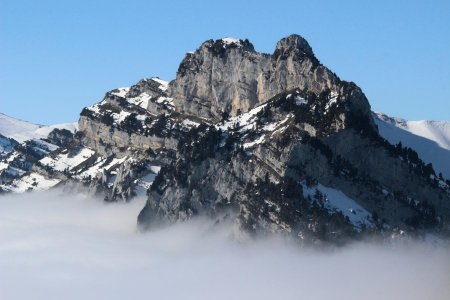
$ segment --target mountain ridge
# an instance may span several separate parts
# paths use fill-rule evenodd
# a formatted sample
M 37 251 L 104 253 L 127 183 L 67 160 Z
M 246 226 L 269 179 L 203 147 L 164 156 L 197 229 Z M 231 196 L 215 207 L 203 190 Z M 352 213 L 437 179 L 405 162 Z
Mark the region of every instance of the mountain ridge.
M 404 119 L 390 117 L 381 113 L 374 113 L 376 122 L 378 126 L 381 135 L 393 144 L 401 143 L 416 150 L 422 159 L 428 163 L 432 163 L 438 173 L 442 173 L 445 178 L 450 178 L 450 121 L 429 121 L 425 120 L 413 121 L 408 121 Z
M 38 139 L 42 138 L 46 138 L 51 131 L 56 128 L 62 129 L 66 129 L 73 132 L 77 129 L 77 122 L 69 123 L 65 123 L 50 125 L 46 125 L 36 124 L 13 117 L 0 113 L 0 134 L 6 137 L 11 138 L 15 140 L 20 143 L 34 138 Z

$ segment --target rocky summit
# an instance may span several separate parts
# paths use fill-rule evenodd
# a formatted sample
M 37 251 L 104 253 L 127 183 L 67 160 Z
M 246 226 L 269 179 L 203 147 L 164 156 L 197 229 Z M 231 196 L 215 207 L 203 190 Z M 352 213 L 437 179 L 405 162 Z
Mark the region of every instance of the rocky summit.
M 68 130 L 55 128 L 46 138 L 33 139 L 20 143 L 4 136 L 0 168 L 0 189 L 4 192 L 18 192 L 62 186 L 73 189 L 85 188 L 89 193 L 101 195 L 107 201 L 129 200 L 140 195 L 149 199 L 137 218 L 140 228 L 149 229 L 202 216 L 217 222 L 231 222 L 236 239 L 246 239 L 261 234 L 280 233 L 305 243 L 339 243 L 371 235 L 390 236 L 398 234 L 421 235 L 428 233 L 446 236 L 450 231 L 450 181 L 412 148 L 380 135 L 379 127 L 384 121 L 372 112 L 366 96 L 356 84 L 342 80 L 317 59 L 307 41 L 299 35 L 292 35 L 278 41 L 272 54 L 259 53 L 248 40 L 228 38 L 205 41 L 195 52 L 187 53 L 180 65 L 175 79 L 169 83 L 155 77 L 143 79 L 129 88 L 118 88 L 107 93 L 102 101 L 82 110 L 75 135 Z M 439 165 L 438 169 L 450 167 Z

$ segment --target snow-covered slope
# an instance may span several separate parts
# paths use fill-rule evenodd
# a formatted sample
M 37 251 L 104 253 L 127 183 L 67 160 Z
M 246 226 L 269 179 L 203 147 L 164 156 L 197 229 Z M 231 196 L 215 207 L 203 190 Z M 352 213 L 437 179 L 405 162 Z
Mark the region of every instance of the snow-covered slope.
M 35 124 L 8 116 L 4 114 L 0 113 L 0 133 L 6 137 L 12 138 L 19 142 L 24 142 L 24 141 L 35 137 L 34 132 L 44 126 Z
M 53 152 L 73 137 L 73 132 L 77 129 L 77 123 L 70 123 L 47 126 L 35 124 L 17 119 L 0 113 L 0 191 L 11 191 L 22 192 L 32 189 L 48 189 L 61 181 L 51 178 L 47 178 L 43 175 L 32 172 L 34 164 L 39 160 Z M 71 133 L 61 131 L 61 129 L 69 130 Z
M 331 188 L 318 183 L 316 186 L 309 187 L 302 183 L 304 197 L 308 197 L 313 201 L 321 202 L 320 204 L 324 206 L 329 210 L 335 212 L 341 212 L 354 226 L 358 230 L 364 227 L 372 227 L 374 226 L 371 214 L 354 200 L 347 196 L 342 191 Z
M 48 126 L 35 124 L 25 121 L 8 116 L 4 114 L 0 113 L 0 134 L 6 137 L 11 138 L 15 140 L 20 143 L 32 139 L 37 139 L 46 138 L 51 131 L 56 128 L 62 129 L 66 129 L 72 132 L 74 132 L 77 127 L 77 123 L 68 123 L 53 125 Z
M 415 150 L 426 163 L 431 163 L 436 171 L 442 173 L 446 178 L 450 178 L 450 121 L 408 121 L 403 119 L 391 117 L 381 113 L 373 113 L 374 119 L 378 127 L 380 134 L 391 143 L 394 144 L 401 142 L 403 146 L 409 147 Z

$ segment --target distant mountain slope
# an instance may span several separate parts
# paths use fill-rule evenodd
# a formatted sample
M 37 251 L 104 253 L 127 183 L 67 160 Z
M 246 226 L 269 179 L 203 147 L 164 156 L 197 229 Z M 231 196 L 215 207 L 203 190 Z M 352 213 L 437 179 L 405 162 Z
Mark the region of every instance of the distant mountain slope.
M 48 134 L 55 128 L 64 129 L 74 132 L 77 127 L 77 123 L 68 123 L 53 125 L 48 126 L 35 124 L 12 117 L 8 116 L 4 114 L 0 113 L 0 134 L 8 138 L 11 138 L 15 140 L 20 143 L 32 139 L 36 139 L 47 138 Z
M 32 169 L 35 163 L 40 159 L 56 150 L 61 146 L 65 146 L 70 142 L 77 127 L 77 123 L 70 123 L 46 126 L 35 124 L 14 118 L 0 113 L 0 191 L 27 191 L 30 187 L 42 189 L 48 189 L 60 181 L 54 180 L 43 180 L 43 176 L 38 174 L 28 174 Z M 20 178 L 21 182 L 13 188 L 12 182 Z
M 436 171 L 442 173 L 445 178 L 450 178 L 450 121 L 408 121 L 403 119 L 390 117 L 382 113 L 374 113 L 374 119 L 379 129 L 379 133 L 391 143 L 396 145 L 399 141 L 405 146 L 413 148 L 426 163 L 431 163 Z

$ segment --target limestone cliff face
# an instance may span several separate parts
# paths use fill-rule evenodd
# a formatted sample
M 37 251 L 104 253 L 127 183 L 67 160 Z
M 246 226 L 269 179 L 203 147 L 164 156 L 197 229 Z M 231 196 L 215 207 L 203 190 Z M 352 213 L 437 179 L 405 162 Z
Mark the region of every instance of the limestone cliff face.
M 189 53 L 181 63 L 176 78 L 169 86 L 169 92 L 174 99 L 177 110 L 184 113 L 199 116 L 219 121 L 224 113 L 234 116 L 240 113 L 246 112 L 257 105 L 267 101 L 279 93 L 297 88 L 319 93 L 327 90 L 337 93 L 342 93 L 342 82 L 335 74 L 319 63 L 307 41 L 298 35 L 291 35 L 279 41 L 273 54 L 269 55 L 256 52 L 252 44 L 246 40 L 230 40 L 224 39 L 215 41 L 211 40 L 205 42 L 193 53 Z M 348 101 L 349 109 L 359 110 L 364 114 L 369 114 L 370 108 L 367 100 L 359 88 L 355 86 Z
M 94 149 L 99 153 L 105 156 L 112 155 L 123 156 L 127 155 L 132 151 L 145 151 L 149 149 L 156 150 L 164 148 L 172 149 L 176 148 L 176 140 L 170 135 L 165 134 L 171 125 L 169 120 L 164 117 L 173 111 L 172 99 L 166 94 L 167 84 L 156 78 L 142 79 L 141 81 L 129 88 L 117 89 L 107 93 L 101 102 L 90 107 L 85 108 L 81 114 L 79 122 L 79 135 L 85 145 Z

